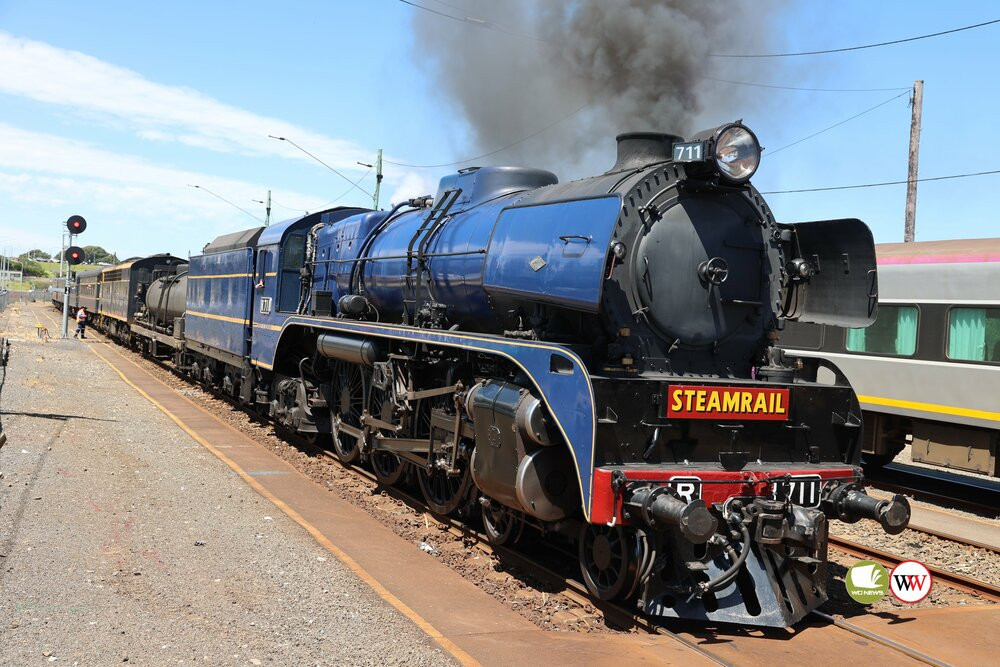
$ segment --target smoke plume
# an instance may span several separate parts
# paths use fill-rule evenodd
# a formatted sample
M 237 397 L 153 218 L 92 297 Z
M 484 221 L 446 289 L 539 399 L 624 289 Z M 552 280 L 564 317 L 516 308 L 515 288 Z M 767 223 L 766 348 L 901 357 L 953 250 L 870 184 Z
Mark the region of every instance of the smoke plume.
M 488 158 L 477 160 L 477 164 L 523 164 L 555 168 L 563 177 L 611 167 L 615 134 L 626 131 L 664 131 L 685 135 L 745 115 L 748 88 L 722 83 L 712 79 L 764 78 L 746 68 L 761 67 L 760 61 L 711 58 L 710 53 L 760 52 L 776 45 L 767 43 L 768 24 L 776 9 L 775 3 L 743 3 L 697 0 L 578 0 L 562 3 L 525 0 L 420 0 L 420 4 L 435 11 L 414 9 L 414 56 L 432 77 L 431 94 L 437 91 L 456 116 L 467 121 L 468 136 L 456 135 L 453 149 L 463 156 L 500 148 L 554 124 L 530 139 Z

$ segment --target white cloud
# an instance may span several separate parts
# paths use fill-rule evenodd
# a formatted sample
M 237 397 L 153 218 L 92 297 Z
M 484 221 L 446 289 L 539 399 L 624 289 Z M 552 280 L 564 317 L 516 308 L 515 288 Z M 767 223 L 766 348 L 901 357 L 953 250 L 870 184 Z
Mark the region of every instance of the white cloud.
M 438 181 L 423 174 L 412 172 L 404 172 L 398 185 L 389 200 L 394 204 L 415 197 L 426 195 L 435 196 L 437 189 Z
M 6 205 L 0 216 L 0 245 L 47 248 L 58 243 L 58 224 L 73 212 L 85 213 L 94 225 L 95 233 L 105 235 L 104 245 L 128 254 L 157 252 L 183 242 L 183 250 L 196 249 L 219 234 L 255 225 L 253 219 L 206 192 L 188 186 L 195 183 L 263 219 L 263 207 L 250 201 L 263 198 L 268 188 L 264 185 L 200 172 L 160 166 L 134 156 L 112 152 L 85 142 L 24 130 L 0 122 L 0 198 Z M 318 210 L 326 200 L 321 197 L 291 190 L 277 189 L 272 192 L 275 200 Z M 295 214 L 275 211 L 275 221 Z
M 124 123 L 141 138 L 151 141 L 174 141 L 214 151 L 254 155 L 267 155 L 306 160 L 311 159 L 287 143 L 268 138 L 269 134 L 287 137 L 338 168 L 358 171 L 357 161 L 370 162 L 374 152 L 349 141 L 325 136 L 279 119 L 260 115 L 228 105 L 190 88 L 153 83 L 132 70 L 113 65 L 79 52 L 61 49 L 42 42 L 18 38 L 0 30 L 0 92 L 72 109 Z
M 200 185 L 235 200 L 245 201 L 260 197 L 267 190 L 267 186 L 189 170 L 175 169 L 154 164 L 138 157 L 112 152 L 81 141 L 21 129 L 0 122 L 0 168 L 12 171 L 27 171 L 55 175 L 69 176 L 90 181 L 101 180 L 143 186 L 148 189 L 161 191 L 187 188 L 189 184 Z M 317 206 L 323 202 L 321 198 L 292 191 L 275 192 L 275 196 L 287 201 L 302 202 L 302 206 Z M 34 180 L 37 185 L 52 185 L 59 182 L 52 178 Z M 121 191 L 121 185 L 110 188 L 116 192 Z

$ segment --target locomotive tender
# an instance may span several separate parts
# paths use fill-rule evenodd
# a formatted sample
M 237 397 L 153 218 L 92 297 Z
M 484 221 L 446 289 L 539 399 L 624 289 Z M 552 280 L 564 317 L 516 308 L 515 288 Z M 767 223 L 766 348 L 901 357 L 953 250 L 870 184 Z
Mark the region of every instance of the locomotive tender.
M 583 579 L 596 597 L 630 600 L 650 615 L 772 626 L 789 626 L 826 600 L 827 520 L 874 519 L 892 534 L 904 529 L 910 514 L 905 498 L 880 501 L 865 495 L 859 464 L 862 428 L 859 401 L 840 371 L 823 359 L 788 359 L 774 344 L 787 319 L 862 328 L 875 320 L 877 287 L 872 233 L 857 219 L 780 225 L 749 181 L 761 159 L 754 133 L 737 121 L 699 134 L 689 141 L 667 134 L 635 133 L 618 136 L 618 162 L 605 174 L 562 184 L 547 170 L 501 167 L 471 168 L 443 178 L 436 196 L 410 200 L 385 211 L 337 208 L 223 237 L 147 286 L 130 337 L 155 355 L 169 349 L 178 367 L 312 439 L 328 438 L 342 461 L 368 460 L 382 484 L 395 484 L 410 468 L 433 512 L 480 512 L 486 532 L 496 543 L 513 543 L 525 524 L 575 540 Z

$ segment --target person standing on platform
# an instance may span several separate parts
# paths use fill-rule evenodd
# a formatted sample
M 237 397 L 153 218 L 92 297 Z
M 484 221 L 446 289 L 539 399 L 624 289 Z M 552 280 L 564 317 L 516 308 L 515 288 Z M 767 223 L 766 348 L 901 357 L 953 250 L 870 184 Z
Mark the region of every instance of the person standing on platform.
M 85 307 L 81 306 L 78 310 L 76 315 L 77 327 L 73 337 L 77 339 L 78 335 L 81 339 L 86 339 L 85 331 L 87 320 L 87 313 Z

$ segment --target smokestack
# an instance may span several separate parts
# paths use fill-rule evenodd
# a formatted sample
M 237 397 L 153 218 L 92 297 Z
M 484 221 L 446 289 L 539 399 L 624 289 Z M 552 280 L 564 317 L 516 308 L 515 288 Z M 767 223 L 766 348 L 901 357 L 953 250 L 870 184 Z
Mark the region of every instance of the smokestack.
M 668 161 L 672 156 L 672 147 L 674 143 L 683 141 L 682 137 L 671 134 L 651 132 L 631 132 L 617 135 L 617 161 L 608 173 L 630 170 L 656 163 Z

